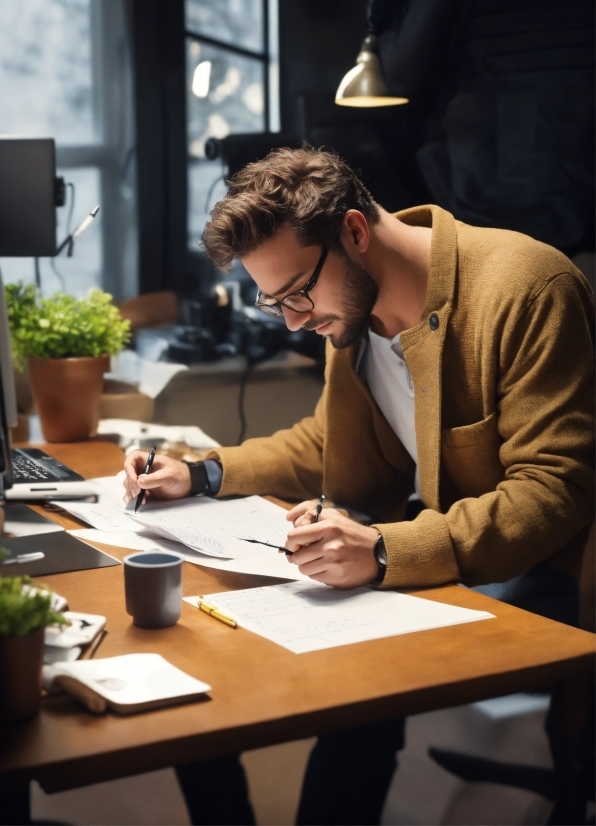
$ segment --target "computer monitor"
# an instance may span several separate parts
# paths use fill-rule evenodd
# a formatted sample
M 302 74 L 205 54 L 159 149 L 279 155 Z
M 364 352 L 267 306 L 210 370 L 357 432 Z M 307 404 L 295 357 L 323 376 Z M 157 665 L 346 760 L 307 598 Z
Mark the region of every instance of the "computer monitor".
M 54 256 L 57 250 L 56 235 L 56 206 L 61 197 L 57 190 L 55 144 L 53 138 L 28 138 L 13 136 L 0 136 L 0 257 L 35 257 Z
M 5 291 L 0 271 L 0 497 L 3 490 L 12 487 L 12 463 L 10 433 L 10 428 L 17 425 L 17 408 L 11 345 Z

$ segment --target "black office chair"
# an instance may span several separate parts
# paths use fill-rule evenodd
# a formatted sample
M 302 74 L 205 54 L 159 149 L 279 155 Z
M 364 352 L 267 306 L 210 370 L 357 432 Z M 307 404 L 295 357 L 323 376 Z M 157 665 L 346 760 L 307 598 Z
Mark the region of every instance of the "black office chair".
M 548 824 L 585 824 L 587 801 L 595 801 L 595 708 L 593 684 L 578 681 L 554 687 L 545 726 L 555 767 L 547 769 L 480 758 L 448 750 L 432 747 L 427 751 L 433 760 L 445 769 L 463 780 L 471 782 L 489 782 L 520 788 L 537 793 L 555 803 Z M 596 622 L 595 610 L 596 598 L 595 562 L 596 558 L 595 528 L 593 524 L 583 552 L 579 584 L 579 627 L 594 634 Z

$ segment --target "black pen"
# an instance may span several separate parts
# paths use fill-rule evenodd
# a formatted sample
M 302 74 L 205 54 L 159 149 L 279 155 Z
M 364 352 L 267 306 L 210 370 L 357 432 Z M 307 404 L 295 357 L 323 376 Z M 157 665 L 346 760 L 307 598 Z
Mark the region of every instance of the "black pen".
M 292 556 L 294 552 L 284 547 L 271 544 L 270 543 L 254 539 L 242 538 L 238 538 L 242 541 L 258 544 L 277 549 L 279 553 L 283 552 L 287 556 Z M 313 524 L 318 522 L 319 517 L 323 507 L 324 502 L 326 498 L 324 494 L 322 494 L 316 507 L 313 522 Z
M 155 456 L 156 452 L 156 446 L 154 446 L 151 451 L 147 459 L 146 465 L 144 470 L 144 474 L 148 474 L 150 473 Z M 136 514 L 138 509 L 142 502 L 145 492 L 143 489 L 138 495 L 135 503 L 134 512 Z
M 326 498 L 324 494 L 321 494 L 321 496 L 318 504 L 317 504 L 315 513 L 313 523 L 317 523 L 320 515 L 322 511 L 324 502 Z
M 259 544 L 272 548 L 276 549 L 280 552 L 284 552 L 288 556 L 293 554 L 293 552 L 286 548 L 281 546 L 274 545 L 269 543 L 254 539 L 238 538 L 241 541 L 245 541 L 250 543 Z

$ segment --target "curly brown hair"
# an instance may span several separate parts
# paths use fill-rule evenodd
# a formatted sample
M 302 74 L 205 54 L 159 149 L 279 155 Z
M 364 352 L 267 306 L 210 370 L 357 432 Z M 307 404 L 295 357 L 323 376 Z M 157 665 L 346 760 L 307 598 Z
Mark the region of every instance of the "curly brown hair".
M 302 246 L 316 245 L 340 248 L 340 235 L 344 214 L 351 209 L 359 210 L 374 225 L 380 218 L 378 208 L 371 195 L 349 166 L 335 152 L 305 146 L 299 149 L 282 148 L 271 151 L 264 159 L 250 163 L 232 177 L 227 195 L 215 205 L 202 236 L 202 243 L 208 255 L 221 271 L 226 272 L 235 258 L 243 258 L 271 237 L 284 225 L 289 224 Z

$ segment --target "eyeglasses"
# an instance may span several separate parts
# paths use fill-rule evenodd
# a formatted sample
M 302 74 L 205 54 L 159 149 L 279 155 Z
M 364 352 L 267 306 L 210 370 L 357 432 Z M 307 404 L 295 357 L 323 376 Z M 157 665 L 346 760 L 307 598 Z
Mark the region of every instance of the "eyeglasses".
M 283 316 L 283 306 L 297 313 L 305 313 L 311 311 L 314 307 L 314 303 L 309 294 L 315 286 L 319 277 L 329 251 L 329 247 L 325 247 L 322 252 L 315 269 L 312 275 L 303 288 L 286 296 L 280 300 L 265 298 L 259 289 L 255 303 L 255 306 L 268 315 L 277 316 Z

